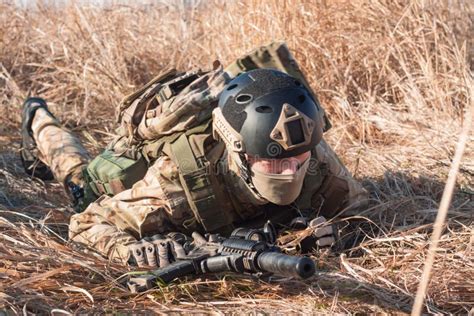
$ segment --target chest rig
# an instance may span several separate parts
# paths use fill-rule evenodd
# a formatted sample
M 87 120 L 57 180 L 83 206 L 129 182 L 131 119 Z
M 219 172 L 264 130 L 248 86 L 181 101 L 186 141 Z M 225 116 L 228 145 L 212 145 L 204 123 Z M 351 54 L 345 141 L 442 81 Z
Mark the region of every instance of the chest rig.
M 118 135 L 109 145 L 106 150 L 93 160 L 86 169 L 86 182 L 85 191 L 90 202 L 103 194 L 111 196 L 132 187 L 134 183 L 143 178 L 149 167 L 159 156 L 166 155 L 176 164 L 179 171 L 179 180 L 184 190 L 190 207 L 198 225 L 208 232 L 225 229 L 232 221 L 229 204 L 223 188 L 218 182 L 215 166 L 224 149 L 223 145 L 219 144 L 212 139 L 211 126 L 211 114 L 218 101 L 207 94 L 206 79 L 211 76 L 222 73 L 222 67 L 209 72 L 196 71 L 180 73 L 173 69 L 166 71 L 153 79 L 139 90 L 125 97 L 119 107 L 118 121 L 120 125 Z

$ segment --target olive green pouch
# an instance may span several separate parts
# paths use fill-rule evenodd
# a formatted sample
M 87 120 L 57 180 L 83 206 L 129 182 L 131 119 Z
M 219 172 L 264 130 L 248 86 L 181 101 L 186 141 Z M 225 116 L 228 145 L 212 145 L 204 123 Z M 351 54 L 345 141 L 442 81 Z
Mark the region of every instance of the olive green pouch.
M 110 149 L 106 149 L 88 164 L 87 168 L 84 169 L 85 189 L 85 200 L 92 201 L 104 194 L 112 196 L 132 187 L 132 185 L 143 178 L 148 168 L 146 161 L 141 155 L 136 159 L 132 159 L 123 155 L 119 155 Z

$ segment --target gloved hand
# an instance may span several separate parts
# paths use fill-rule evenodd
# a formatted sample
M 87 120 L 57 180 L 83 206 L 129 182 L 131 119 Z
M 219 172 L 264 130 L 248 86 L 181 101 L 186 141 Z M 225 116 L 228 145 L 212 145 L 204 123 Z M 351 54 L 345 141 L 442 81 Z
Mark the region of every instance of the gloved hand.
M 311 220 L 308 224 L 308 228 L 309 227 L 313 229 L 312 235 L 317 238 L 316 241 L 316 245 L 320 247 L 330 247 L 334 245 L 336 241 L 337 235 L 337 230 L 334 224 L 328 224 L 324 217 L 320 216 Z
M 295 229 L 312 229 L 311 234 L 302 240 L 300 242 L 300 247 L 303 252 L 309 251 L 316 246 L 317 247 L 331 247 L 336 243 L 337 239 L 337 230 L 336 226 L 332 224 L 328 224 L 326 218 L 320 216 L 309 221 L 307 217 L 298 217 L 292 220 L 290 226 Z
M 135 264 L 139 267 L 155 268 L 167 266 L 178 259 L 184 258 L 192 248 L 191 239 L 185 235 L 180 233 L 171 233 L 164 235 L 158 234 L 151 237 L 146 237 L 128 246 L 130 257 L 129 261 L 131 264 Z

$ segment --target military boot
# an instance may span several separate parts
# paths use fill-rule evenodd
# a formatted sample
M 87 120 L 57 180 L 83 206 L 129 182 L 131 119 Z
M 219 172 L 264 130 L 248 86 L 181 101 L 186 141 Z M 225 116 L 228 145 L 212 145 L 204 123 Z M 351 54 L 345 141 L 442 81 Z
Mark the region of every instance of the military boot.
M 21 136 L 22 136 L 20 154 L 21 160 L 26 173 L 31 176 L 39 178 L 43 180 L 52 180 L 54 177 L 49 167 L 38 158 L 38 150 L 37 145 L 33 137 L 33 132 L 31 128 L 32 122 L 37 109 L 42 108 L 48 112 L 51 117 L 54 117 L 48 109 L 45 100 L 40 98 L 33 97 L 26 100 L 23 105 L 22 117 Z

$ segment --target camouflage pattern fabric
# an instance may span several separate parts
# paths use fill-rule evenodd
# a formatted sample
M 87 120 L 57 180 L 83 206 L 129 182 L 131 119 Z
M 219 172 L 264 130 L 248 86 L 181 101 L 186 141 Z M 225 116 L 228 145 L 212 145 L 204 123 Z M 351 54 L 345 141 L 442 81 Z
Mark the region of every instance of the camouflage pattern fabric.
M 89 155 L 86 150 L 75 136 L 69 131 L 63 128 L 58 121 L 50 116 L 44 109 L 40 108 L 36 112 L 32 122 L 32 126 L 33 136 L 37 144 L 40 160 L 50 167 L 55 178 L 59 182 L 67 189 L 66 181 L 71 180 L 80 186 L 82 179 L 82 169 L 86 166 L 90 159 Z
M 229 79 L 227 73 L 224 72 L 221 64 L 217 60 L 213 66 L 213 70 L 197 79 L 189 85 L 174 98 L 169 99 L 162 104 L 160 109 L 161 113 L 157 114 L 156 109 L 147 111 L 138 127 L 138 134 L 140 139 L 156 140 L 164 136 L 186 131 L 196 126 L 205 121 L 209 118 L 222 90 Z
M 336 154 L 324 139 L 316 146 L 316 152 L 318 161 L 327 165 L 329 175 L 333 175 L 335 179 L 339 180 L 344 186 L 347 186 L 347 195 L 344 197 L 339 197 L 344 201 L 340 208 L 332 211 L 331 214 L 319 214 L 327 217 L 331 217 L 335 215 L 336 212 L 346 209 L 344 215 L 350 215 L 368 206 L 368 193 L 359 182 L 355 180 Z M 311 206 L 316 207 L 316 204 Z
M 192 214 L 184 191 L 179 182 L 178 170 L 175 164 L 168 157 L 164 156 L 156 161 L 148 171 L 144 179 L 138 182 L 130 189 L 122 192 L 111 198 L 104 196 L 87 208 L 85 212 L 73 216 L 70 225 L 70 239 L 86 244 L 96 249 L 111 259 L 128 260 L 128 250 L 127 246 L 139 239 L 159 233 L 163 234 L 172 231 L 178 231 L 190 234 L 183 226 L 184 222 L 192 218 Z M 339 197 L 347 200 L 344 206 L 362 206 L 366 198 L 366 192 L 358 182 L 354 180 L 329 146 L 323 141 L 317 147 L 318 157 L 329 165 L 329 171 L 339 178 L 347 182 L 349 192 L 347 197 Z M 250 199 L 246 189 L 237 185 L 227 191 L 232 192 L 232 201 L 247 206 L 234 210 L 237 224 L 258 215 L 261 206 L 249 203 Z M 228 172 L 225 176 L 226 183 L 237 180 Z
M 69 229 L 69 236 L 72 241 L 82 243 L 95 249 L 110 259 L 125 262 L 129 259 L 128 245 L 144 237 L 172 231 L 178 231 L 189 234 L 190 233 L 182 224 L 193 218 L 185 193 L 179 181 L 179 172 L 174 162 L 166 156 L 161 156 L 151 166 L 143 179 L 139 181 L 131 188 L 111 197 L 103 196 L 93 203 L 83 212 L 72 216 Z M 57 180 L 64 183 L 67 178 L 79 174 L 87 162 L 89 157 L 77 138 L 68 131 L 60 127 L 58 122 L 38 110 L 33 121 L 34 136 L 41 154 L 41 159 L 50 166 Z M 336 196 L 341 202 L 335 212 L 347 207 L 357 208 L 364 205 L 367 193 L 342 164 L 335 153 L 324 140 L 316 148 L 314 158 L 323 165 L 327 166 L 327 175 L 320 173 L 326 180 L 329 176 L 338 183 L 342 183 L 347 196 Z M 230 195 L 235 208 L 232 213 L 237 224 L 258 215 L 262 207 L 261 202 L 251 197 L 234 172 L 226 172 L 222 180 Z M 311 196 L 316 208 L 321 208 L 321 199 L 316 198 L 322 193 L 319 187 L 313 187 L 311 192 L 301 192 Z M 325 183 L 322 178 L 318 183 Z
M 185 194 L 179 183 L 178 170 L 172 161 L 168 157 L 164 156 L 154 162 L 147 172 L 144 178 L 135 184 L 132 188 L 119 193 L 113 197 L 103 196 L 93 203 L 82 213 L 73 215 L 70 222 L 69 235 L 71 240 L 82 243 L 94 248 L 110 259 L 128 260 L 128 245 L 144 237 L 172 231 L 185 231 L 181 223 L 192 217 L 192 213 L 187 202 Z

